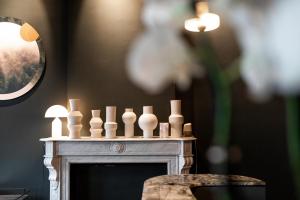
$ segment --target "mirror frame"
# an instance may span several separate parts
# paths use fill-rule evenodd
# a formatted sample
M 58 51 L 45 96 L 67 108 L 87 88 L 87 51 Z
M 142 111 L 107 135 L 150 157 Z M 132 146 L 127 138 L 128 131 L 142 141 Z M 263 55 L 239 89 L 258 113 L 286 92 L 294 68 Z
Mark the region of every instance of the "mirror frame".
M 39 65 L 38 69 L 35 74 L 29 82 L 24 86 L 20 89 L 14 92 L 6 93 L 0 93 L 0 102 L 1 102 L 18 98 L 24 95 L 33 89 L 41 80 L 45 70 L 46 59 L 45 58 L 45 52 L 40 35 L 39 35 L 38 39 L 34 41 L 38 44 L 37 45 L 39 50 L 40 59 L 39 57 Z M 26 23 L 26 22 L 20 19 L 15 18 L 11 17 L 6 17 L 0 16 L 0 23 L 3 22 L 8 22 L 20 25 L 21 26 Z

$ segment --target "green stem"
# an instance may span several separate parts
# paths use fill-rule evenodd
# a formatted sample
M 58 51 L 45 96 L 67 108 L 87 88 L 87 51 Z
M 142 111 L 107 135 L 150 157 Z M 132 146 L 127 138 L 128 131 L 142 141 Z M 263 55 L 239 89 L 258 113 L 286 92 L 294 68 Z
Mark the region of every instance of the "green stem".
M 214 131 L 214 135 L 213 142 L 215 145 L 219 145 L 227 149 L 229 143 L 231 120 L 231 96 L 230 85 L 231 81 L 228 76 L 221 68 L 217 62 L 216 55 L 212 47 L 209 43 L 204 41 L 205 44 L 201 44 L 201 49 L 199 49 L 200 54 L 202 63 L 206 66 L 209 78 L 212 82 L 213 87 L 215 96 L 215 112 Z
M 227 149 L 229 145 L 230 134 L 231 118 L 231 95 L 230 86 L 231 80 L 227 74 L 222 70 L 217 61 L 217 57 L 212 46 L 210 44 L 208 38 L 205 38 L 201 44 L 201 48 L 199 49 L 199 53 L 201 57 L 201 61 L 206 67 L 208 75 L 212 83 L 215 96 L 215 112 L 214 129 L 213 144 L 223 147 L 225 149 Z M 216 170 L 220 173 L 220 172 L 226 174 L 228 169 L 228 165 L 227 160 L 217 166 L 212 166 L 213 171 Z M 217 194 L 216 197 L 217 200 L 230 200 L 231 196 L 228 190 L 226 189 L 224 194 L 221 196 Z
M 220 145 L 226 148 L 229 144 L 230 133 L 231 113 L 231 102 L 230 89 L 228 84 L 224 78 L 224 75 L 219 69 L 218 74 L 218 79 L 214 80 L 216 81 L 215 86 L 215 102 L 216 106 L 215 117 L 215 123 L 214 127 L 215 131 L 214 140 L 214 144 Z
M 295 185 L 295 189 L 297 197 L 300 200 L 300 150 L 299 141 L 300 143 L 299 136 L 300 131 L 299 126 L 299 106 L 298 99 L 295 97 L 287 97 L 286 100 L 287 125 L 287 141 L 289 158 L 290 164 L 292 171 Z
M 241 75 L 240 72 L 240 67 L 241 63 L 240 62 L 240 58 L 238 58 L 232 62 L 232 64 L 227 67 L 224 72 L 225 74 L 225 76 L 229 83 L 232 83 L 239 79 Z

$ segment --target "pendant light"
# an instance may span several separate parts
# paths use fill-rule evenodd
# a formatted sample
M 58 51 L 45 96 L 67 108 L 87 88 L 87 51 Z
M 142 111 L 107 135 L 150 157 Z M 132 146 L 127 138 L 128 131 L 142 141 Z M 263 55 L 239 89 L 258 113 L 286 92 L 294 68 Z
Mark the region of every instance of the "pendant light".
M 197 17 L 190 19 L 186 20 L 185 23 L 185 29 L 192 32 L 204 32 L 211 31 L 217 29 L 220 25 L 220 18 L 217 14 L 211 13 L 209 11 L 208 2 L 197 2 L 196 5 L 196 11 Z

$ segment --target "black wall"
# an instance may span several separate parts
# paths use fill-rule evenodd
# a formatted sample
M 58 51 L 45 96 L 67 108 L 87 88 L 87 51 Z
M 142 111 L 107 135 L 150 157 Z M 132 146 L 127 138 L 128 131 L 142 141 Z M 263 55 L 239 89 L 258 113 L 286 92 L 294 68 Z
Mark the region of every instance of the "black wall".
M 42 1 L 38 0 L 0 0 L 0 15 L 13 17 L 22 19 L 35 27 L 42 38 L 46 53 L 46 71 L 42 81 L 38 87 L 33 92 L 18 100 L 10 102 L 6 104 L 1 104 L 0 113 L 0 188 L 9 188 L 23 187 L 32 190 L 32 195 L 38 199 L 48 199 L 48 183 L 47 178 L 48 174 L 47 170 L 43 167 L 43 145 L 39 142 L 39 138 L 48 137 L 50 132 L 51 120 L 43 118 L 46 110 L 50 105 L 59 104 L 64 104 L 66 100 L 66 78 L 65 55 L 62 37 L 63 28 L 62 19 L 62 5 L 59 0 L 55 1 L 46 0 Z
M 169 114 L 169 100 L 174 97 L 174 87 L 167 88 L 162 94 L 155 96 L 151 96 L 146 94 L 135 86 L 128 80 L 125 67 L 128 50 L 132 41 L 142 30 L 140 19 L 141 6 L 143 1 L 139 0 L 125 0 L 119 1 L 97 0 L 87 0 L 83 1 L 69 1 L 68 8 L 68 33 L 69 37 L 68 68 L 68 98 L 81 98 L 81 110 L 84 115 L 83 124 L 88 125 L 91 115 L 90 110 L 99 108 L 103 111 L 101 115 L 105 120 L 105 105 L 117 105 L 117 119 L 119 123 L 119 127 L 118 132 L 122 132 L 123 126 L 121 116 L 124 111 L 125 107 L 133 107 L 137 115 L 142 114 L 142 105 L 153 105 L 155 114 L 157 114 L 160 121 L 167 121 Z M 88 134 L 88 126 L 84 127 L 84 134 Z
M 39 86 L 30 94 L 19 100 L 0 106 L 0 188 L 7 187 L 24 187 L 30 189 L 35 199 L 48 199 L 49 195 L 48 173 L 43 164 L 43 146 L 38 139 L 50 136 L 51 119 L 44 119 L 44 113 L 48 107 L 55 104 L 66 104 L 68 98 L 81 98 L 81 110 L 84 115 L 84 135 L 88 135 L 88 122 L 90 118 L 90 110 L 99 108 L 103 111 L 101 115 L 105 119 L 104 105 L 118 105 L 119 134 L 123 128 L 121 116 L 125 107 L 133 107 L 138 116 L 142 113 L 142 105 L 152 105 L 160 121 L 166 121 L 169 114 L 169 100 L 178 97 L 183 99 L 186 120 L 193 122 L 196 135 L 199 139 L 198 148 L 198 172 L 207 173 L 210 169 L 204 154 L 213 136 L 214 97 L 210 80 L 206 78 L 195 81 L 193 86 L 188 92 L 178 92 L 173 85 L 159 95 L 149 96 L 132 84 L 127 78 L 125 68 L 125 61 L 128 47 L 136 35 L 143 30 L 139 17 L 143 0 L 39 0 L 0 0 L 0 15 L 19 18 L 31 24 L 39 31 L 44 43 L 46 54 L 46 71 L 44 77 Z M 293 199 L 293 192 L 287 157 L 285 134 L 285 116 L 284 101 L 280 98 L 276 98 L 265 104 L 259 105 L 248 99 L 245 85 L 239 80 L 232 85 L 233 109 L 231 144 L 241 148 L 242 158 L 239 162 L 230 163 L 230 173 L 252 176 L 266 180 L 268 185 L 268 199 Z M 230 40 L 219 40 L 221 53 L 230 52 L 234 46 L 230 45 Z M 229 63 L 231 57 L 223 57 L 223 64 Z M 224 34 L 219 32 L 218 37 Z

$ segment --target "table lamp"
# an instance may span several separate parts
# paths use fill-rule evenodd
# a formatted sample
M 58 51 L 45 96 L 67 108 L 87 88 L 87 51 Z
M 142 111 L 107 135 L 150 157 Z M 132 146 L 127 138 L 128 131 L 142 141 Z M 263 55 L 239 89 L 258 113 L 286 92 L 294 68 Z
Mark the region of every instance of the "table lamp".
M 46 112 L 45 114 L 45 118 L 54 118 L 54 120 L 52 122 L 52 137 L 61 137 L 62 135 L 62 123 L 59 117 L 67 117 L 68 113 L 67 109 L 63 106 L 59 105 L 54 105 L 50 107 L 49 107 Z

